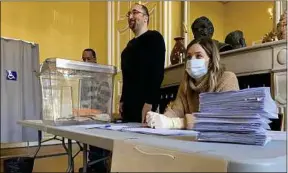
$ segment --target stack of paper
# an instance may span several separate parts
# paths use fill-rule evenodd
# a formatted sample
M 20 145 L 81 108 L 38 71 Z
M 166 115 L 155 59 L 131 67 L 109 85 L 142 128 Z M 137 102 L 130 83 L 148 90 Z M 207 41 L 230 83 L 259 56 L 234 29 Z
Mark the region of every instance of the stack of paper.
M 269 123 L 272 122 L 268 119 L 278 119 L 277 107 L 275 102 L 271 97 L 270 88 L 266 87 L 261 87 L 259 88 L 244 89 L 239 91 L 234 91 L 215 93 L 204 93 L 200 94 L 200 112 L 194 114 L 196 118 L 194 128 L 194 130 L 199 131 L 198 140 L 202 141 L 225 142 L 259 145 L 264 145 L 270 140 L 267 134 L 267 130 L 270 130 Z

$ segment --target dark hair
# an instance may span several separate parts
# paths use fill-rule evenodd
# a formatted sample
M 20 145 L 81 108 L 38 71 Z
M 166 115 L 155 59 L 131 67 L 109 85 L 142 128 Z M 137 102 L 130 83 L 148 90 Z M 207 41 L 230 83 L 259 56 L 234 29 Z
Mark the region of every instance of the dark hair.
M 86 51 L 90 51 L 95 59 L 96 57 L 96 53 L 93 49 L 89 48 L 88 48 L 83 51 L 85 52 Z
M 211 38 L 207 37 L 203 37 L 201 38 L 192 40 L 188 45 L 186 54 L 191 46 L 195 44 L 199 44 L 205 51 L 209 58 L 210 58 L 208 66 L 209 84 L 209 91 L 213 91 L 215 88 L 219 80 L 225 69 L 220 63 L 220 56 L 218 47 L 215 42 Z
M 141 6 L 143 11 L 146 13 L 144 14 L 148 16 L 147 24 L 149 24 L 149 18 L 150 14 L 149 16 L 149 11 L 147 7 L 146 6 L 142 4 L 136 3 L 136 4 Z

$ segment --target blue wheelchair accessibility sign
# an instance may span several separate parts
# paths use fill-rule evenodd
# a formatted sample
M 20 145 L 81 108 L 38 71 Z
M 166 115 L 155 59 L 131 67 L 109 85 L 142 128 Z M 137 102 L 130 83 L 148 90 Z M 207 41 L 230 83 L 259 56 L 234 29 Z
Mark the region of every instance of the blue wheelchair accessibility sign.
M 10 70 L 6 70 L 6 80 L 11 80 L 16 81 L 17 79 L 17 72 L 15 71 Z

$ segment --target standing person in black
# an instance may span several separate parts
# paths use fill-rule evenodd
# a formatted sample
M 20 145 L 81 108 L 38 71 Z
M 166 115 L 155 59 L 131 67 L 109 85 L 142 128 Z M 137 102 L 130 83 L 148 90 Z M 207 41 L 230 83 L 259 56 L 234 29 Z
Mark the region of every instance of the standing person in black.
M 140 122 L 145 123 L 145 119 L 147 111 L 156 111 L 160 98 L 160 88 L 164 75 L 165 52 L 166 52 L 163 36 L 158 32 L 154 30 L 148 30 L 149 18 L 149 13 L 146 6 L 139 4 L 135 4 L 127 14 L 129 27 L 133 32 L 135 36 L 132 40 L 130 40 L 121 55 L 121 65 L 123 82 L 122 91 L 122 95 L 120 100 L 119 111 L 124 121 L 129 122 Z

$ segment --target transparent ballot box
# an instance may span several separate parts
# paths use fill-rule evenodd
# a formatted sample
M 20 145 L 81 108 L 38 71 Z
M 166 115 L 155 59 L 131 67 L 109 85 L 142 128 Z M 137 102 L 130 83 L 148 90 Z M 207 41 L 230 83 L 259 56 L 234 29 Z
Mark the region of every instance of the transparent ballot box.
M 113 87 L 113 80 L 116 73 L 116 68 L 113 66 L 101 65 L 93 63 L 74 61 L 57 58 L 50 58 L 45 60 L 40 70 L 40 78 L 42 93 L 42 116 L 44 124 L 55 125 L 65 125 L 88 124 L 106 122 L 110 122 L 112 118 Z

